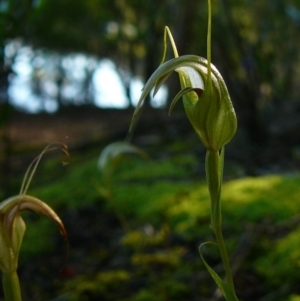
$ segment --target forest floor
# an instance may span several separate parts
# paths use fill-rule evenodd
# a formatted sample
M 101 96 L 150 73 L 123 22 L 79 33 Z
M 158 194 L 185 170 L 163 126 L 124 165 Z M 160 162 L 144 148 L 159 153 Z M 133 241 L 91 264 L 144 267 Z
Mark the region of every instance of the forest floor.
M 198 264 L 192 267 L 191 262 L 200 262 L 198 252 L 192 252 L 199 244 L 198 239 L 183 237 L 170 231 L 164 223 L 157 227 L 147 220 L 134 225 L 130 232 L 122 222 L 122 218 L 112 205 L 107 205 L 96 191 L 80 191 L 79 186 L 85 186 L 84 181 L 93 185 L 98 179 L 93 170 L 102 149 L 110 142 L 125 140 L 134 110 L 98 110 L 94 108 L 73 108 L 54 115 L 41 114 L 31 115 L 14 112 L 4 130 L 9 139 L 2 150 L 8 149 L 7 164 L 3 164 L 2 173 L 14 194 L 29 163 L 48 143 L 59 142 L 67 144 L 71 156 L 70 165 L 71 171 L 58 171 L 58 167 L 50 168 L 52 175 L 34 178 L 33 188 L 39 193 L 39 184 L 43 187 L 48 198 L 55 197 L 55 193 L 61 194 L 55 202 L 71 197 L 90 200 L 83 206 L 56 205 L 69 233 L 70 247 L 70 254 L 65 264 L 64 259 L 66 248 L 58 234 L 49 234 L 49 243 L 56 246 L 37 253 L 35 257 L 29 256 L 29 263 L 23 257 L 19 272 L 23 283 L 24 300 L 59 301 L 133 300 L 129 297 L 131 293 L 145 287 L 145 291 L 134 297 L 138 301 L 153 301 L 153 296 L 158 295 L 156 300 L 193 300 L 206 301 L 219 300 L 218 293 L 209 298 L 209 293 L 204 289 L 205 298 L 189 293 L 183 283 L 188 282 L 190 287 L 197 293 L 199 283 L 208 282 L 207 291 L 214 287 L 202 266 Z M 189 194 L 194 187 L 194 177 L 204 177 L 203 161 L 206 154 L 181 111 L 168 118 L 165 110 L 149 110 L 142 115 L 132 138 L 134 144 L 152 153 L 162 170 L 157 173 L 162 185 L 166 179 L 175 191 L 173 197 L 176 206 L 177 198 Z M 226 154 L 226 180 L 271 174 L 291 174 L 298 173 L 300 169 L 300 158 L 298 144 L 284 145 L 276 138 L 267 142 L 262 146 L 250 143 L 242 128 L 228 147 Z M 277 287 L 262 280 L 255 270 L 246 265 L 238 275 L 238 289 L 244 300 L 275 300 L 271 295 L 267 298 L 267 289 Z M 247 256 L 247 252 L 262 252 L 255 243 L 261 236 L 256 233 L 259 228 L 263 237 L 270 229 L 270 215 L 256 224 L 251 222 L 242 226 L 241 240 L 244 234 L 249 241 L 245 248 L 239 244 L 242 253 L 238 252 L 237 256 Z M 71 181 L 65 180 L 66 193 L 51 184 L 58 178 L 68 175 L 79 178 Z M 279 294 L 297 293 L 298 289 L 292 284 L 288 287 L 284 284 L 278 286 Z M 153 183 L 153 179 L 145 179 L 149 197 L 158 189 Z M 163 170 L 163 162 L 171 161 L 181 165 L 165 175 L 169 166 Z M 63 292 L 65 290 L 82 292 L 80 299 L 69 299 Z M 296 215 L 293 225 L 285 226 L 285 234 L 294 229 L 299 223 Z M 76 167 L 79 163 L 90 167 L 76 175 Z M 131 179 L 123 180 L 123 192 L 133 184 Z M 148 254 L 156 254 L 158 250 L 169 254 L 166 258 L 162 256 L 153 258 Z M 146 233 L 151 242 L 139 241 L 140 233 Z M 185 260 L 184 273 L 177 262 L 178 258 Z M 185 168 L 183 180 L 179 180 L 175 175 Z M 198 160 L 202 162 L 192 166 L 190 161 Z M 154 220 L 163 213 L 152 213 Z M 129 222 L 133 222 L 130 215 L 136 213 L 128 212 Z M 193 268 L 199 268 L 203 272 L 197 273 Z M 153 278 L 147 279 L 145 275 L 150 273 Z M 7 166 L 11 167 L 11 172 L 7 175 Z M 137 186 L 145 184 L 142 179 Z M 143 244 L 137 248 L 133 243 Z M 49 280 L 49 275 L 55 275 L 53 279 Z M 60 297 L 54 299 L 53 292 Z M 181 248 L 182 244 L 186 244 L 186 248 Z M 35 221 L 35 216 L 28 219 Z M 226 235 L 231 235 L 227 228 Z M 132 263 L 133 258 L 139 263 Z M 123 240 L 127 237 L 127 245 Z M 104 288 L 98 284 L 103 282 Z M 175 159 L 170 158 L 175 153 Z M 254 260 L 252 254 L 249 260 Z M 202 225 L 203 221 L 196 221 Z M 215 264 L 213 255 L 211 260 Z M 138 218 L 138 213 L 133 219 Z
M 120 110 L 110 109 L 104 110 L 89 106 L 85 107 L 71 107 L 63 109 L 57 114 L 26 114 L 14 111 L 5 126 L 1 130 L 8 139 L 4 139 L 0 145 L 0 153 L 13 158 L 10 163 L 13 171 L 20 172 L 21 162 L 28 164 L 28 160 L 24 160 L 24 154 L 29 154 L 33 151 L 37 153 L 47 145 L 54 142 L 58 142 L 66 144 L 71 152 L 78 153 L 92 147 L 102 147 L 109 142 L 127 139 L 141 147 L 155 144 L 163 141 L 167 142 L 177 140 L 183 143 L 198 140 L 182 110 L 176 111 L 169 117 L 165 109 L 152 109 L 147 107 L 145 111 L 142 111 L 137 121 L 137 125 L 132 134 L 128 133 L 134 109 Z M 227 157 L 245 169 L 245 175 L 256 175 L 280 172 L 293 172 L 300 169 L 300 140 L 299 131 L 300 121 L 297 114 L 292 116 L 287 120 L 281 115 L 273 117 L 273 123 L 268 124 L 269 137 L 263 142 L 252 142 L 247 136 L 247 130 L 240 126 L 236 135 L 227 148 Z M 199 143 L 199 149 L 203 150 Z M 2 156 L 2 161 L 6 159 Z

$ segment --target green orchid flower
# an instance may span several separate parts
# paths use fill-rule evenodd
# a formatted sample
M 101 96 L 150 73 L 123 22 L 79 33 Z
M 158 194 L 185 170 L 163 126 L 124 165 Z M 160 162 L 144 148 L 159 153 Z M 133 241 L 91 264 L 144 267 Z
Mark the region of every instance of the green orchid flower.
M 41 213 L 53 220 L 58 225 L 63 236 L 67 237 L 65 228 L 62 222 L 58 216 L 47 204 L 32 196 L 26 195 L 16 195 L 9 198 L 0 203 L 0 270 L 4 273 L 10 273 L 17 270 L 19 253 L 26 228 L 25 223 L 20 213 L 24 210 L 28 210 Z
M 155 95 L 161 86 L 175 70 L 179 75 L 181 89 L 172 102 L 170 106 L 169 113 L 171 113 L 178 100 L 182 98 L 185 111 L 188 118 L 196 133 L 206 149 L 206 161 L 205 161 L 207 184 L 210 196 L 211 218 L 211 227 L 216 239 L 216 244 L 219 250 L 225 273 L 225 278 L 223 279 L 211 268 L 205 260 L 201 252 L 202 246 L 212 243 L 205 243 L 201 245 L 199 249 L 201 258 L 205 266 L 220 290 L 227 301 L 239 301 L 235 293 L 235 289 L 228 255 L 222 233 L 221 191 L 223 174 L 224 154 L 225 145 L 232 139 L 236 132 L 237 128 L 237 118 L 225 83 L 221 75 L 215 66 L 211 62 L 211 1 L 208 0 L 208 23 L 207 46 L 207 59 L 194 55 L 187 55 L 179 56 L 171 33 L 167 27 L 165 28 L 164 41 L 164 52 L 161 64 L 148 80 L 143 90 L 134 113 L 130 129 L 132 129 L 139 111 L 146 97 L 154 87 L 153 95 Z M 165 62 L 167 33 L 168 34 L 173 50 L 175 58 Z
M 8 198 L 0 203 L 0 269 L 2 272 L 2 276 L 3 288 L 6 301 L 22 301 L 19 281 L 17 273 L 19 255 L 24 235 L 26 230 L 26 226 L 21 214 L 22 211 L 27 210 L 41 213 L 53 220 L 58 226 L 61 233 L 67 242 L 67 234 L 63 223 L 56 213 L 44 202 L 34 197 L 27 194 L 28 188 L 38 165 L 44 153 L 58 148 L 68 155 L 68 153 L 65 145 L 57 147 L 58 146 L 48 145 L 42 152 L 30 165 L 25 175 L 19 194 Z
M 218 151 L 232 139 L 236 132 L 237 126 L 237 121 L 235 112 L 225 83 L 221 75 L 218 71 L 216 67 L 203 58 L 195 55 L 188 55 L 178 56 L 176 46 L 169 30 L 166 26 L 165 31 L 165 44 L 163 60 L 164 61 L 166 50 L 166 33 L 168 33 L 174 52 L 175 58 L 161 64 L 148 80 L 139 99 L 133 118 L 133 124 L 145 98 L 150 92 L 153 87 L 154 89 L 153 95 L 155 95 L 161 86 L 174 70 L 179 74 L 181 90 L 175 97 L 172 102 L 170 108 L 170 114 L 179 99 L 183 97 L 183 103 L 186 114 L 196 133 L 207 150 L 212 151 Z

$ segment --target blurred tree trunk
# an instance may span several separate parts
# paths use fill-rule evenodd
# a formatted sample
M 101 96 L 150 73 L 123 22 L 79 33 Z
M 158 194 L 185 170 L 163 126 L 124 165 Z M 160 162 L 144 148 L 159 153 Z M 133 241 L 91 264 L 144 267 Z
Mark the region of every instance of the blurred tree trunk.
M 9 103 L 8 94 L 9 82 L 9 78 L 12 73 L 12 67 L 15 57 L 11 58 L 10 59 L 9 63 L 6 62 L 5 47 L 8 40 L 16 37 L 25 36 L 28 34 L 27 21 L 37 5 L 36 1 L 31 0 L 27 1 L 22 1 L 13 0 L 4 2 L 1 8 L 0 21 L 0 133 L 1 131 L 0 159 L 1 169 L 0 174 L 1 178 L 0 185 L 6 197 L 10 194 L 10 177 L 12 145 L 8 130 L 9 117 L 12 109 Z
M 8 98 L 9 76 L 12 72 L 11 66 L 5 66 L 5 57 L 4 52 L 5 46 L 3 41 L 0 46 L 0 101 L 0 131 L 1 135 L 0 158 L 0 188 L 4 194 L 4 198 L 8 196 L 10 192 L 10 178 L 11 162 L 10 160 L 12 151 L 12 147 L 10 138 L 8 128 L 9 117 L 11 112 L 11 108 L 9 104 Z
M 96 66 L 87 66 L 84 68 L 85 76 L 83 80 L 83 103 L 89 105 L 95 104 L 95 92 L 93 89 L 93 77 L 95 73 L 96 69 Z

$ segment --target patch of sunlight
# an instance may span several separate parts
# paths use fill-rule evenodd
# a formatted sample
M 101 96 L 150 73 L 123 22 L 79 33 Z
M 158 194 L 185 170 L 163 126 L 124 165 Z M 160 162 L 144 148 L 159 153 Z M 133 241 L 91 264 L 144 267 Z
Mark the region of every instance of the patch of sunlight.
M 274 222 L 284 221 L 300 213 L 300 191 L 299 187 L 300 179 L 300 175 L 286 176 L 273 176 L 275 175 L 255 178 L 246 178 L 232 181 L 225 184 L 224 185 L 222 200 L 224 211 L 229 212 L 232 218 L 240 221 L 244 219 L 250 221 L 260 221 L 266 219 L 270 219 Z
M 270 176 L 254 178 L 252 177 L 248 177 L 241 179 L 235 180 L 224 184 L 223 188 L 222 199 L 226 202 L 227 200 L 231 202 L 244 203 L 252 202 L 257 200 L 257 198 L 262 196 L 262 195 L 271 191 L 282 181 L 282 176 Z
M 160 221 L 165 213 L 166 209 L 174 203 L 179 195 L 187 194 L 192 185 L 178 182 L 174 184 L 174 183 L 166 181 L 158 181 L 147 184 L 134 182 L 130 183 L 126 183 L 126 185 L 119 185 L 117 189 L 114 192 L 114 200 L 119 209 L 125 214 L 133 215 L 138 220 L 148 221 L 149 220 L 153 223 Z
M 169 250 L 166 252 L 159 251 L 154 253 L 146 254 L 137 253 L 132 256 L 132 261 L 133 265 L 140 265 L 145 266 L 154 265 L 163 266 L 176 267 L 180 266 L 181 262 L 181 259 L 184 252 L 184 250 L 182 247 L 178 247 Z
M 173 199 L 172 203 L 168 207 L 166 211 L 166 215 L 171 224 L 175 225 L 175 229 L 180 232 L 184 232 L 196 226 L 199 220 L 209 216 L 210 204 L 208 193 L 207 189 L 204 183 L 202 185 L 186 194 L 178 195 Z
M 289 299 L 287 300 L 290 301 L 300 301 L 300 295 L 291 295 Z
M 123 246 L 132 247 L 130 248 L 136 249 L 135 250 L 141 246 L 160 246 L 164 245 L 166 240 L 169 233 L 169 227 L 167 226 L 163 227 L 163 228 L 156 232 L 155 231 L 153 227 L 149 226 L 150 227 L 146 230 L 150 231 L 147 233 L 144 231 L 145 227 L 142 232 L 141 230 L 137 230 L 127 231 L 123 237 L 121 241 Z

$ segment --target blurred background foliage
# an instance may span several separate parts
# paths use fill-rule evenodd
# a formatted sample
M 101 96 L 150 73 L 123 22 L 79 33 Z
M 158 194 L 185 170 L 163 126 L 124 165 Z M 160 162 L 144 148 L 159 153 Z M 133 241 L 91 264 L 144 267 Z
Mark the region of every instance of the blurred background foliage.
M 194 53 L 202 56 L 206 56 L 206 23 L 207 13 L 205 1 L 192 1 L 166 0 L 157 2 L 146 0 L 139 1 L 113 0 L 66 1 L 50 0 L 29 1 L 5 0 L 1 2 L 1 33 L 0 37 L 1 57 L 1 102 L 5 101 L 4 91 L 8 89 L 10 74 L 19 51 L 26 46 L 31 48 L 33 52 L 31 78 L 34 93 L 38 94 L 41 100 L 49 93 L 42 84 L 50 75 L 37 57 L 44 57 L 56 70 L 52 80 L 56 87 L 56 100 L 59 106 L 72 103 L 72 99 L 63 99 L 61 92 L 62 86 L 69 80 L 64 60 L 68 55 L 83 54 L 91 58 L 86 63 L 84 69 L 85 74 L 81 80 L 81 89 L 91 89 L 93 75 L 97 66 L 96 61 L 103 59 L 111 59 L 115 64 L 129 99 L 131 99 L 130 82 L 135 77 L 140 77 L 145 81 L 158 66 L 162 52 L 162 38 L 164 25 L 168 25 L 173 32 L 180 54 Z M 214 0 L 213 41 L 213 61 L 225 78 L 236 107 L 241 115 L 240 124 L 244 125 L 252 140 L 261 143 L 268 137 L 267 118 L 269 112 L 280 110 L 284 104 L 297 102 L 299 107 L 299 46 L 298 39 L 300 27 L 300 10 L 298 1 L 264 1 L 256 3 L 246 0 Z M 94 103 L 94 94 L 85 92 L 81 103 Z M 169 95 L 173 95 L 177 88 L 172 80 L 168 86 Z
M 180 54 L 194 53 L 206 57 L 206 32 L 207 6 L 205 1 L 194 1 L 166 0 L 157 2 L 146 0 L 137 1 L 115 0 L 68 0 L 64 1 L 52 0 L 27 1 L 3 0 L 0 7 L 1 15 L 1 70 L 9 71 L 20 49 L 25 46 L 31 47 L 36 56 L 45 56 L 50 52 L 56 56 L 56 63 L 53 56 L 46 57 L 57 69 L 56 86 L 62 84 L 66 75 L 63 62 L 64 56 L 81 53 L 99 60 L 110 58 L 116 65 L 125 88 L 129 89 L 129 83 L 133 76 L 139 76 L 146 80 L 159 64 L 162 52 L 162 39 L 164 26 L 168 25 L 173 32 Z M 245 113 L 241 122 L 251 128 L 253 139 L 262 139 L 266 133 L 261 114 L 283 103 L 298 101 L 299 89 L 299 50 L 298 39 L 300 27 L 300 10 L 298 1 L 264 1 L 255 3 L 247 0 L 214 0 L 213 33 L 213 61 L 225 78 L 236 106 Z M 86 67 L 85 82 L 91 80 L 93 71 L 92 63 L 90 68 Z M 36 72 L 32 71 L 32 81 L 44 80 L 36 76 Z M 176 91 L 176 87 L 169 85 L 170 95 Z M 2 90 L 6 88 L 10 81 L 2 82 Z M 32 59 L 33 70 L 40 65 Z M 8 74 L 3 73 L 3 78 Z M 61 99 L 56 100 L 63 103 Z
M 160 300 L 218 300 L 218 294 L 212 295 L 214 286 L 201 263 L 197 249 L 201 242 L 212 239 L 209 227 L 209 204 L 204 178 L 204 152 L 186 119 L 182 107 L 177 106 L 169 121 L 165 121 L 169 102 L 178 89 L 178 79 L 171 77 L 166 84 L 168 95 L 167 103 L 158 108 L 151 108 L 151 98 L 145 105 L 148 112 L 135 131 L 133 142 L 150 153 L 150 160 L 127 158 L 121 161 L 111 181 L 110 193 L 96 166 L 99 153 L 108 142 L 125 138 L 136 99 L 133 92 L 133 84 L 137 79 L 144 83 L 160 63 L 163 49 L 163 28 L 167 25 L 172 31 L 180 54 L 206 55 L 207 1 L 182 0 L 0 0 L 0 162 L 0 196 L 4 198 L 17 191 L 28 163 L 52 136 L 44 133 L 43 124 L 50 119 L 49 131 L 56 129 L 64 136 L 78 136 L 75 144 L 71 144 L 71 164 L 62 169 L 53 158 L 42 164 L 37 172 L 31 193 L 46 201 L 57 210 L 66 224 L 70 238 L 71 252 L 65 268 L 58 275 L 64 252 L 63 241 L 49 222 L 27 213 L 28 229 L 24 242 L 20 268 L 25 300 L 133 300 L 137 301 Z M 237 112 L 239 127 L 237 136 L 227 148 L 224 193 L 224 232 L 232 259 L 240 300 L 278 301 L 300 301 L 299 279 L 300 245 L 299 237 L 300 99 L 300 2 L 295 0 L 213 0 L 213 61 L 224 77 Z M 100 82 L 95 78 L 100 65 L 108 60 L 121 83 L 128 104 L 112 113 L 106 108 L 98 108 L 96 99 Z M 23 100 L 28 104 L 33 98 L 39 105 L 34 118 L 12 99 L 13 86 L 24 96 L 24 91 L 14 82 L 25 68 L 29 93 Z M 208 248 L 204 253 L 211 265 L 220 270 L 218 253 Z M 43 139 L 28 138 L 30 131 Z M 106 124 L 88 123 L 95 118 Z M 16 131 L 23 144 L 14 141 Z M 14 122 L 25 120 L 16 130 Z M 34 123 L 39 114 L 41 123 Z M 113 84 L 104 83 L 114 90 Z

